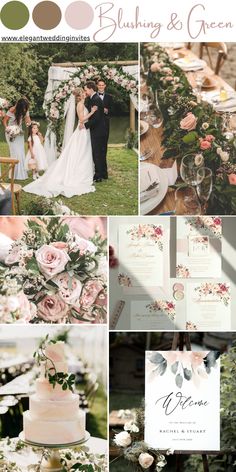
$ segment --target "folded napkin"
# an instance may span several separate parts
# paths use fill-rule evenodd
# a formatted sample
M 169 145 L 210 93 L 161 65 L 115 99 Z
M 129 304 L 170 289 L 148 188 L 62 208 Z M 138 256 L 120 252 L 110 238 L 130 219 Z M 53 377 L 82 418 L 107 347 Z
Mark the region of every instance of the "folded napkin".
M 203 69 L 206 65 L 205 61 L 198 59 L 191 59 L 188 61 L 187 62 L 184 58 L 180 58 L 174 61 L 174 63 L 178 66 L 184 71 L 195 71 Z
M 217 111 L 221 111 L 223 112 L 230 111 L 234 112 L 236 108 L 236 94 L 234 91 L 230 90 L 231 91 L 227 91 L 228 96 L 226 100 L 222 101 L 220 99 L 220 92 L 218 93 L 213 92 L 205 93 L 204 96 L 205 100 L 212 104 L 213 108 Z

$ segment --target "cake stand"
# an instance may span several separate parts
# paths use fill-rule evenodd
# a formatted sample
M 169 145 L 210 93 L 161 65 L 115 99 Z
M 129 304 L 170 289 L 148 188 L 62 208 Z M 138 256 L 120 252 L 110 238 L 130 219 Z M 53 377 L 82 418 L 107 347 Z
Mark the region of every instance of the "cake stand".
M 45 444 L 33 442 L 25 439 L 23 430 L 19 435 L 20 440 L 24 443 L 30 446 L 45 449 L 49 451 L 46 457 L 42 456 L 42 459 L 40 465 L 40 472 L 62 472 L 62 467 L 61 463 L 59 449 L 65 449 L 72 448 L 84 444 L 88 441 L 90 437 L 90 433 L 86 431 L 85 436 L 82 440 L 76 442 L 64 444 Z

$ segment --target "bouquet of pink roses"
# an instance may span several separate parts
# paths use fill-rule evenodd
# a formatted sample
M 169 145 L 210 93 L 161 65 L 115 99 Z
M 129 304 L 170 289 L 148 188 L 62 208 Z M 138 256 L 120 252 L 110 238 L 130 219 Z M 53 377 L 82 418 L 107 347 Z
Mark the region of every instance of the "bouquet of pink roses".
M 106 254 L 107 250 L 106 244 L 97 231 L 94 237 L 87 239 L 81 237 L 59 218 L 41 218 L 41 220 L 28 220 L 26 229 L 22 237 L 13 243 L 8 255 L 0 268 L 0 284 L 4 289 L 4 294 L 11 295 L 13 281 L 21 294 L 25 296 L 30 303 L 32 316 L 29 322 L 34 323 L 71 323 L 75 322 L 102 323 L 106 321 L 106 288 L 107 271 Z
M 20 135 L 24 133 L 23 132 L 20 126 L 16 125 L 10 125 L 6 127 L 6 133 L 8 136 L 10 141 L 14 141 L 15 138 Z

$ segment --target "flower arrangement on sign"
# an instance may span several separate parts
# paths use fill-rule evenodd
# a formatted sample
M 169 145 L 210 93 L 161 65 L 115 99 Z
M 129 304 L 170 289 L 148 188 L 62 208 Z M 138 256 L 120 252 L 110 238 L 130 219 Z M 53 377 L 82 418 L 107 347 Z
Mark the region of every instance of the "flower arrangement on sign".
M 57 323 L 87 322 L 92 323 L 104 323 L 106 318 L 106 243 L 97 232 L 93 238 L 85 239 L 79 236 L 61 218 L 43 218 L 39 221 L 28 220 L 26 229 L 22 237 L 13 243 L 4 264 L 0 265 L 0 323 L 23 322 L 40 323 L 44 322 Z
M 152 470 L 156 472 L 161 472 L 167 463 L 165 455 L 147 445 L 143 439 L 144 437 L 144 408 L 140 408 L 136 409 L 132 420 L 126 422 L 124 426 L 124 431 L 115 434 L 114 439 L 115 445 L 119 447 L 121 455 L 110 462 L 113 462 L 123 456 L 127 461 L 131 462 L 136 472 L 143 472 L 143 470 Z M 173 454 L 174 450 L 168 449 L 165 454 L 168 455 Z
M 44 106 L 49 125 L 50 130 L 55 133 L 56 137 L 57 147 L 59 150 L 62 146 L 63 134 L 64 114 L 65 104 L 68 100 L 75 89 L 79 86 L 85 85 L 88 80 L 97 80 L 98 78 L 105 79 L 108 89 L 110 84 L 116 85 L 122 96 L 132 95 L 137 96 L 138 92 L 138 88 L 137 81 L 129 74 L 125 73 L 121 67 L 111 67 L 107 65 L 95 65 L 97 66 L 88 65 L 79 68 L 76 72 L 72 74 L 69 80 L 63 80 L 53 94 L 52 98 L 46 102 Z
M 164 118 L 164 127 L 162 144 L 165 150 L 162 159 L 178 159 L 189 153 L 194 153 L 200 161 L 212 170 L 213 178 L 213 189 L 208 210 L 210 214 L 236 214 L 236 141 L 233 137 L 230 141 L 222 132 L 222 118 L 211 105 L 205 102 L 197 103 L 196 98 L 184 72 L 175 64 L 171 60 L 167 52 L 158 45 L 146 44 L 143 51 L 143 55 L 149 63 L 148 85 L 158 94 L 158 102 Z

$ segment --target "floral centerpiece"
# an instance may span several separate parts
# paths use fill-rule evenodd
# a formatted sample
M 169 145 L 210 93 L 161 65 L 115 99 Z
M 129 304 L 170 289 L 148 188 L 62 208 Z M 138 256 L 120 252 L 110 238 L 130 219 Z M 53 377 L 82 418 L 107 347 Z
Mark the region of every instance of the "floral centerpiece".
M 124 427 L 124 431 L 115 434 L 114 439 L 114 444 L 120 448 L 120 456 L 112 461 L 113 462 L 122 456 L 133 465 L 135 471 L 139 472 L 143 472 L 143 470 L 152 470 L 156 472 L 161 472 L 167 463 L 165 455 L 158 451 L 148 446 L 143 439 L 144 435 L 144 408 L 134 410 L 136 411 L 132 420 L 125 423 Z M 166 455 L 171 455 L 174 451 L 168 448 Z
M 0 266 L 0 274 L 1 292 L 5 301 L 11 296 L 20 303 L 16 310 L 2 310 L 1 322 L 12 322 L 25 320 L 25 316 L 30 323 L 72 323 L 76 322 L 99 323 L 104 323 L 106 318 L 106 243 L 97 232 L 93 238 L 86 239 L 81 237 L 62 220 L 56 217 L 51 219 L 43 218 L 39 220 L 28 220 L 26 229 L 22 237 L 13 243 L 4 264 Z M 20 302 L 21 298 L 27 307 L 25 315 L 25 307 Z
M 208 214 L 235 214 L 236 210 L 236 155 L 235 151 L 236 143 L 235 139 L 228 140 L 222 133 L 222 118 L 211 105 L 205 102 L 197 103 L 196 97 L 184 73 L 171 59 L 166 51 L 158 45 L 145 44 L 143 52 L 146 61 L 149 65 L 148 84 L 158 94 L 158 102 L 164 118 L 164 128 L 162 144 L 165 150 L 162 159 L 180 159 L 186 154 L 195 154 L 199 160 L 204 161 L 204 165 L 212 170 L 213 178 L 213 188 L 208 208 Z

